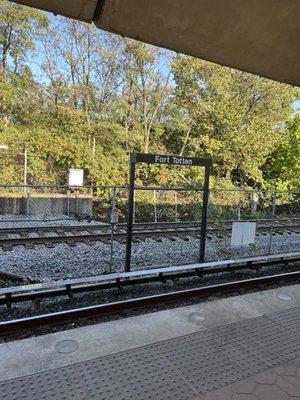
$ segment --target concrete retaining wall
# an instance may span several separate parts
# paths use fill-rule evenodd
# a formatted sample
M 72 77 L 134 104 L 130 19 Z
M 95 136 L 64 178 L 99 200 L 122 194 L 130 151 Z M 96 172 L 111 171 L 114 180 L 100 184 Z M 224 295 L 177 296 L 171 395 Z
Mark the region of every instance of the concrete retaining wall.
M 76 214 L 80 216 L 87 216 L 92 217 L 93 207 L 93 201 L 91 197 L 69 197 L 65 196 L 45 197 L 33 197 L 30 196 L 26 197 L 0 197 L 0 214 L 4 215 L 7 214 L 13 215 L 44 216 L 69 215 L 72 216 Z

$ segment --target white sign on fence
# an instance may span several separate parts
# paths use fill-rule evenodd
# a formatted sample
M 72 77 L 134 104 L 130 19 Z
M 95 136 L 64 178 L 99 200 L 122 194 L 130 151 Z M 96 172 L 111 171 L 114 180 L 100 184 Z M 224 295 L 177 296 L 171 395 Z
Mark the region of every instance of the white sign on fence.
M 231 242 L 231 246 L 247 246 L 250 244 L 255 242 L 256 226 L 256 222 L 233 222 L 232 227 Z
M 81 187 L 83 186 L 84 170 L 82 169 L 70 169 L 69 171 L 68 182 L 68 186 L 71 187 Z

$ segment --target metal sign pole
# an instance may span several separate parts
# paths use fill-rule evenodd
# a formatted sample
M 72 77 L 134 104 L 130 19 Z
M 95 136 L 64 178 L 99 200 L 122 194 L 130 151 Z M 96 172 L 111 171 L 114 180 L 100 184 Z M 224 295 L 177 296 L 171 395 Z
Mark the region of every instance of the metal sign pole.
M 134 216 L 135 170 L 135 163 L 141 163 L 163 165 L 170 165 L 192 167 L 190 166 L 205 167 L 205 173 L 203 197 L 202 219 L 201 224 L 200 256 L 201 262 L 204 262 L 205 256 L 206 234 L 207 217 L 209 196 L 209 186 L 210 168 L 212 162 L 210 158 L 196 158 L 179 156 L 136 153 L 132 153 L 130 156 L 130 166 L 129 189 L 128 204 L 126 249 L 125 260 L 125 272 L 130 272 L 132 241 L 132 236 Z
M 207 225 L 208 204 L 209 198 L 209 187 L 210 169 L 210 165 L 206 165 L 205 168 L 205 177 L 204 182 L 203 201 L 202 209 L 201 228 L 200 249 L 200 262 L 204 262 L 205 260 L 206 237 Z
M 134 190 L 135 174 L 135 170 L 136 156 L 133 152 L 130 159 L 130 166 L 129 189 L 128 202 L 127 225 L 127 232 L 126 243 L 125 266 L 125 272 L 130 272 L 131 259 L 132 237 L 133 224 L 134 212 Z
M 154 208 L 154 222 L 157 223 L 157 201 L 156 190 L 153 190 L 153 194 Z

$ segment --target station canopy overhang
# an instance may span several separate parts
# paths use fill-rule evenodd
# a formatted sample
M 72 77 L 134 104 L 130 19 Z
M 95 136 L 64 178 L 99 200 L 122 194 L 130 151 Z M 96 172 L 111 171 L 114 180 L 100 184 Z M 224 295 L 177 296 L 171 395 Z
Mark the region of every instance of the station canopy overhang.
M 293 85 L 300 86 L 300 0 L 136 0 L 14 0 L 15 2 L 90 23 L 94 22 L 97 27 L 121 35 L 227 66 Z

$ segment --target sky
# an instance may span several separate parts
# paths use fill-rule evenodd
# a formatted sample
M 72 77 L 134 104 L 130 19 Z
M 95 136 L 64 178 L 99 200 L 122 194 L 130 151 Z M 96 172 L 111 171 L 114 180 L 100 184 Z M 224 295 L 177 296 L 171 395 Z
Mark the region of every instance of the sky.
M 47 79 L 41 71 L 39 66 L 43 61 L 43 57 L 42 52 L 43 50 L 41 45 L 38 40 L 36 43 L 36 53 L 32 60 L 29 64 L 35 76 L 42 82 L 46 83 Z M 176 54 L 166 49 L 166 56 L 163 56 L 161 62 L 161 70 L 166 76 L 169 72 L 169 68 L 167 62 L 167 54 Z M 47 16 L 49 20 L 50 24 L 54 25 L 59 24 L 62 17 L 58 16 L 54 16 L 52 13 L 44 12 Z M 292 103 L 296 114 L 300 113 L 300 99 Z M 171 83 L 172 87 L 176 83 L 172 80 Z
M 298 100 L 294 102 L 294 106 L 295 110 L 296 113 L 300 113 L 300 100 Z

